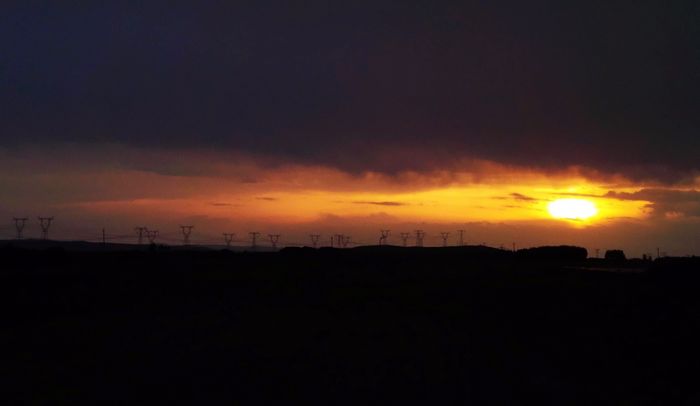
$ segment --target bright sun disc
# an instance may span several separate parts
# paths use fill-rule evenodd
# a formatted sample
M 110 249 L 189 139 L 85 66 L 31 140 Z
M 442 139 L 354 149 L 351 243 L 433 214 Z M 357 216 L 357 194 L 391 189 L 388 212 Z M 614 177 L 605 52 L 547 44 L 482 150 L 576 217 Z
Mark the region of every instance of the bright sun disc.
M 580 199 L 560 199 L 549 203 L 548 210 L 552 217 L 560 219 L 581 220 L 587 219 L 597 214 L 597 208 L 592 202 Z

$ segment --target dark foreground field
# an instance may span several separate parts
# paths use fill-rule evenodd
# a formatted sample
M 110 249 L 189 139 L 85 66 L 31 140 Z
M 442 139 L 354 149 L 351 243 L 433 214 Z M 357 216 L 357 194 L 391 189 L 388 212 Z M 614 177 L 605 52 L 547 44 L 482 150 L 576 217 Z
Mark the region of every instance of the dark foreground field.
M 2 317 L 0 347 L 4 404 L 237 404 L 328 404 L 578 404 L 700 404 L 700 333 L 699 262 L 691 259 L 656 261 L 647 272 L 612 272 L 574 269 L 591 263 L 471 255 L 458 250 L 324 250 L 320 252 L 299 250 L 262 254 L 198 252 L 67 253 L 60 251 L 32 251 L 1 249 L 0 294 Z M 595 269 L 611 265 L 595 263 Z

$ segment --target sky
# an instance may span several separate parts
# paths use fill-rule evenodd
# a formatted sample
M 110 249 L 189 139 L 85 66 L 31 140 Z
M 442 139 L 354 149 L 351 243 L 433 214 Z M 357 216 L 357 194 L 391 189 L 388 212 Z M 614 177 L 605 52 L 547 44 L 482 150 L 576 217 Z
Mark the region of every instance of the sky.
M 104 227 L 114 241 L 133 242 L 135 225 L 161 230 L 162 242 L 179 242 L 179 225 L 194 224 L 193 242 L 222 242 L 222 232 L 236 232 L 238 244 L 247 245 L 249 231 L 280 234 L 283 245 L 309 244 L 309 233 L 351 235 L 355 244 L 377 244 L 380 229 L 392 229 L 390 243 L 401 244 L 400 233 L 427 230 L 425 245 L 441 245 L 440 232 L 451 232 L 447 244 L 457 244 L 457 230 L 464 230 L 465 243 L 526 247 L 547 244 L 576 244 L 592 250 L 621 248 L 636 256 L 661 250 L 671 255 L 700 254 L 700 6 L 699 2 L 521 1 L 428 2 L 379 0 L 346 2 L 200 1 L 59 1 L 7 1 L 0 16 L 0 217 L 0 238 L 14 237 L 13 217 L 30 217 L 25 235 L 38 237 L 37 216 L 55 216 L 51 238 L 95 239 Z M 581 199 L 596 205 L 597 214 L 585 220 L 555 219 L 547 206 L 558 199 Z

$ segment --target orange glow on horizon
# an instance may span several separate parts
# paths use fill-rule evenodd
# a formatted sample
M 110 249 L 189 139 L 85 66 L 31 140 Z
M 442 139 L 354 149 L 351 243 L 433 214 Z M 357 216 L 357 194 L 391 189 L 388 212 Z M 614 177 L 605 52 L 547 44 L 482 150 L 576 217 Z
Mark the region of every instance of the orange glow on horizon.
M 166 214 L 173 216 L 197 215 L 212 218 L 228 218 L 245 221 L 286 224 L 310 222 L 331 216 L 350 218 L 380 214 L 388 216 L 397 221 L 422 221 L 442 223 L 483 221 L 488 222 L 530 221 L 541 222 L 553 221 L 550 206 L 555 201 L 585 199 L 596 211 L 595 216 L 572 216 L 581 219 L 585 217 L 584 226 L 621 218 L 640 219 L 646 216 L 647 201 L 613 199 L 605 196 L 609 188 L 578 177 L 569 178 L 514 174 L 514 182 L 492 180 L 486 183 L 460 182 L 415 190 L 390 184 L 385 187 L 375 178 L 345 176 L 331 171 L 324 173 L 313 167 L 305 183 L 302 168 L 296 168 L 292 184 L 283 177 L 250 184 L 231 184 L 223 180 L 180 178 L 195 192 L 191 195 L 166 199 L 149 198 L 82 202 L 79 206 L 93 211 L 118 212 L 133 215 L 161 216 Z M 617 192 L 634 192 L 636 188 L 616 188 Z M 370 183 L 371 187 L 363 189 L 365 183 Z M 146 181 L 151 182 L 150 175 L 146 175 Z M 197 181 L 207 186 L 198 187 Z

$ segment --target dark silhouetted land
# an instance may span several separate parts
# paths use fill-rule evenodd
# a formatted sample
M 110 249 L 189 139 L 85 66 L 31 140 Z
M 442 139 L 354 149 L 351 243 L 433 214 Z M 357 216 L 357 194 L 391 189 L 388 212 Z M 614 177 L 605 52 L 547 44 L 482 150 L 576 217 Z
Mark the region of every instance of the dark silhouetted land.
M 285 249 L 277 253 L 242 253 L 164 249 L 119 250 L 72 250 L 65 247 L 33 249 L 6 246 L 0 249 L 0 284 L 3 315 L 0 331 L 5 404 L 262 404 L 438 404 L 699 404 L 700 318 L 700 259 L 690 258 L 615 262 L 589 259 L 573 246 L 512 253 L 485 247 L 404 249 L 396 247 L 368 247 L 344 250 Z

